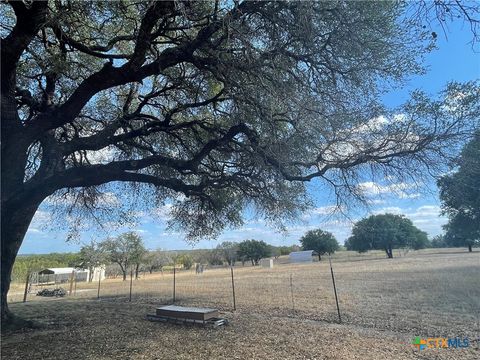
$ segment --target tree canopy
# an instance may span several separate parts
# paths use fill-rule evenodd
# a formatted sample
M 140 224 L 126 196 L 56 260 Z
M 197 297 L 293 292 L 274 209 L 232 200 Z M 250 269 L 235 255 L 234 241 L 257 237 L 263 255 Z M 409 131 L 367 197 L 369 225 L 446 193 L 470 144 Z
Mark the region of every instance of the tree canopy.
M 225 261 L 231 266 L 235 265 L 235 263 L 238 257 L 238 252 L 239 248 L 237 243 L 225 241 L 218 245 L 217 245 L 216 249 L 220 255 L 223 261 Z
M 133 232 L 126 232 L 114 238 L 106 240 L 100 244 L 101 248 L 107 255 L 110 261 L 119 265 L 121 269 L 124 282 L 130 267 L 132 272 L 135 265 L 135 273 L 138 278 L 138 269 L 143 257 L 146 253 L 146 250 L 143 244 L 141 237 L 137 234 Z
M 312 250 L 316 251 L 319 257 L 319 260 L 321 260 L 321 255 L 334 253 L 335 251 L 339 249 L 339 245 L 333 234 L 329 232 L 319 229 L 308 231 L 300 240 L 303 250 Z
M 175 267 L 178 263 L 178 265 L 182 265 L 184 269 L 190 269 L 193 265 L 194 262 L 192 256 L 191 256 L 188 254 L 182 254 L 175 257 L 174 264 Z
M 449 221 L 446 227 L 445 242 L 451 246 L 467 246 L 471 252 L 472 247 L 480 243 L 480 131 L 477 131 L 471 140 L 462 151 L 460 156 L 454 163 L 456 171 L 440 178 L 438 182 L 443 211 L 448 215 Z
M 449 246 L 445 240 L 445 236 L 440 234 L 433 237 L 431 241 L 431 247 L 434 248 L 442 248 L 449 247 Z
M 311 202 L 305 191 L 305 182 L 317 178 L 333 188 L 338 199 L 350 195 L 361 197 L 354 184 L 373 173 L 388 173 L 391 181 L 437 171 L 440 160 L 452 155 L 449 145 L 461 142 L 478 120 L 478 83 L 450 84 L 436 101 L 417 91 L 402 109 L 385 109 L 379 96 L 413 74 L 422 74 L 422 55 L 432 49 L 435 38 L 422 23 L 429 13 L 446 8 L 476 24 L 476 6 L 438 3 L 412 11 L 409 4 L 401 1 L 362 2 L 192 1 L 62 1 L 13 1 L 3 2 L 1 36 L 1 107 L 2 318 L 8 315 L 6 300 L 13 263 L 33 215 L 47 197 L 65 204 L 70 218 L 90 213 L 97 217 L 116 208 L 131 214 L 123 205 L 154 207 L 167 201 L 172 203 L 171 224 L 185 231 L 188 239 L 217 235 L 226 227 L 242 224 L 242 210 L 251 205 L 270 223 L 281 227 L 286 219 L 296 218 Z M 122 198 L 114 207 L 104 199 L 110 192 Z
M 76 266 L 89 270 L 89 276 L 88 281 L 91 282 L 93 278 L 94 274 L 94 268 L 99 266 L 104 265 L 107 259 L 107 255 L 104 250 L 104 247 L 92 241 L 90 244 L 84 246 L 80 249 L 79 256 L 79 262 Z
M 356 222 L 352 230 L 352 236 L 347 240 L 346 244 L 347 250 L 354 250 L 360 252 L 365 252 L 372 249 L 378 249 L 385 250 L 386 254 L 389 258 L 393 258 L 393 248 L 410 247 L 414 249 L 421 249 L 429 246 L 429 241 L 426 233 L 415 227 L 411 221 L 403 215 L 385 214 L 380 215 L 373 215 Z
M 270 248 L 268 244 L 263 241 L 253 240 L 244 240 L 238 244 L 238 256 L 243 262 L 247 260 L 251 261 L 252 266 L 257 265 L 260 259 L 270 256 Z

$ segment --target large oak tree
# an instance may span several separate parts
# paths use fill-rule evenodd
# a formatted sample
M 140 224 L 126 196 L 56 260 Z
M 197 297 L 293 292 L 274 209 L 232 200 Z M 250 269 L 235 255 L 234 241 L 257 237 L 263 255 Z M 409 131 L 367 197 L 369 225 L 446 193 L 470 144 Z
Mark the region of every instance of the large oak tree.
M 480 244 L 480 130 L 463 149 L 459 157 L 454 163 L 455 171 L 441 177 L 438 182 L 443 212 L 449 216 L 449 222 L 445 225 L 446 233 L 444 239 L 449 246 L 467 246 L 471 253 L 472 247 Z
M 6 300 L 13 263 L 35 211 L 46 198 L 59 193 L 72 195 L 74 208 L 94 209 L 103 191 L 142 194 L 153 204 L 173 198 L 172 219 L 193 238 L 217 234 L 224 226 L 241 224 L 241 210 L 250 205 L 272 223 L 297 215 L 308 204 L 304 183 L 317 177 L 333 188 L 338 197 L 348 194 L 360 196 L 355 184 L 368 173 L 388 173 L 391 180 L 436 171 L 437 160 L 450 154 L 450 146 L 470 133 L 478 114 L 478 86 L 474 84 L 451 84 L 437 102 L 417 92 L 409 103 L 395 114 L 380 105 L 379 95 L 412 74 L 421 73 L 421 56 L 431 48 L 432 34 L 420 21 L 430 12 L 428 2 L 412 13 L 404 2 L 247 2 L 231 1 L 191 2 L 116 1 L 112 2 L 54 0 L 29 2 L 15 1 L 2 2 L 1 83 L 1 212 L 1 320 L 11 319 Z M 463 14 L 464 7 L 447 14 Z
M 325 254 L 332 254 L 339 249 L 339 245 L 336 239 L 332 233 L 319 229 L 315 229 L 307 232 L 300 240 L 301 245 L 303 250 L 314 250 L 318 255 L 319 261 L 321 260 L 321 256 Z
M 345 244 L 347 249 L 362 252 L 374 249 L 385 251 L 388 258 L 393 258 L 393 249 L 407 247 L 415 249 L 422 249 L 429 246 L 429 241 L 426 233 L 414 226 L 411 220 L 402 215 L 388 214 L 373 215 L 356 222 L 352 230 L 352 236 L 348 238 Z

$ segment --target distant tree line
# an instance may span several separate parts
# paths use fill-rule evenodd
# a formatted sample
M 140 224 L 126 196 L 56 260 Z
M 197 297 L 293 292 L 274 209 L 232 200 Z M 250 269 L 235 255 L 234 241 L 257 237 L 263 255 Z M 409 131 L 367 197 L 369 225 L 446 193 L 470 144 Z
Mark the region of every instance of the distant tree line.
M 151 273 L 180 266 L 184 269 L 190 269 L 195 263 L 214 266 L 234 266 L 238 261 L 244 265 L 247 261 L 253 266 L 258 265 L 261 258 L 285 256 L 295 251 L 312 250 L 318 255 L 319 261 L 324 254 L 332 254 L 341 248 L 333 233 L 320 229 L 315 229 L 306 232 L 300 239 L 301 246 L 295 244 L 287 246 L 276 246 L 268 244 L 264 241 L 251 239 L 240 242 L 223 241 L 213 249 L 201 249 L 177 251 L 157 250 L 147 250 L 141 237 L 136 232 L 127 232 L 100 242 L 93 242 L 82 247 L 79 253 L 56 253 L 37 255 L 25 255 L 17 257 L 13 270 L 13 281 L 25 281 L 27 273 L 53 267 L 75 267 L 89 269 L 91 282 L 94 267 L 106 265 L 106 276 L 111 277 L 121 276 L 125 280 L 131 270 L 137 279 L 141 271 Z M 432 247 L 439 248 L 465 246 L 471 247 L 479 244 L 474 235 L 468 234 L 464 231 L 454 232 L 457 220 L 453 219 L 446 225 L 446 235 L 438 235 L 429 240 L 426 233 L 413 225 L 412 221 L 402 215 L 388 214 L 381 214 L 367 217 L 357 222 L 352 229 L 352 234 L 345 242 L 346 250 L 365 252 L 371 250 L 384 250 L 388 258 L 393 258 L 393 249 L 403 248 L 420 249 Z
M 93 242 L 83 246 L 78 253 L 56 253 L 36 255 L 24 255 L 17 258 L 13 271 L 13 280 L 18 283 L 25 280 L 27 273 L 55 267 L 72 267 L 88 269 L 91 275 L 88 281 L 92 280 L 94 267 L 106 265 L 106 277 L 121 277 L 126 280 L 131 270 L 137 279 L 142 271 L 150 273 L 171 269 L 175 266 L 190 270 L 195 263 L 214 266 L 220 266 L 227 265 L 232 266 L 239 262 L 244 265 L 247 261 L 254 265 L 258 265 L 260 259 L 264 257 L 279 257 L 301 249 L 299 245 L 277 246 L 270 245 L 263 241 L 253 240 L 248 240 L 238 243 L 225 241 L 213 249 L 200 249 L 179 251 L 155 250 L 147 250 L 141 237 L 136 232 L 127 232 L 100 242 Z
M 29 272 L 39 271 L 49 267 L 75 267 L 79 262 L 80 254 L 76 253 L 52 253 L 48 254 L 42 254 L 22 255 L 18 256 L 15 262 L 12 273 L 13 281 L 19 282 L 20 281 L 25 281 L 26 277 Z

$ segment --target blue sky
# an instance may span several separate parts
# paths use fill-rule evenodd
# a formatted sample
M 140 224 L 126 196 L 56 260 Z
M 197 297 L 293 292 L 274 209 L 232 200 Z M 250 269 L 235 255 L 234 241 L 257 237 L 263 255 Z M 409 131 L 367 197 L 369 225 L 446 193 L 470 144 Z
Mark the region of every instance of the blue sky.
M 341 244 L 349 236 L 353 221 L 367 215 L 386 212 L 403 214 L 410 218 L 416 226 L 425 231 L 431 236 L 441 233 L 441 226 L 446 223 L 446 219 L 440 215 L 440 206 L 434 183 L 427 188 L 419 191 L 406 182 L 393 186 L 388 186 L 372 182 L 366 182 L 362 185 L 370 200 L 371 207 L 359 209 L 351 214 L 350 220 L 340 216 L 329 215 L 333 203 L 331 197 L 324 196 L 324 188 L 316 182 L 309 185 L 309 191 L 316 202 L 316 207 L 302 217 L 298 223 L 289 225 L 287 234 L 281 234 L 270 228 L 260 219 L 248 217 L 243 228 L 226 230 L 217 240 L 206 240 L 195 244 L 194 248 L 212 248 L 222 241 L 240 241 L 251 238 L 262 240 L 275 245 L 287 245 L 295 243 L 307 230 L 320 227 L 334 233 Z M 479 53 L 473 50 L 470 43 L 471 37 L 468 26 L 459 23 L 449 25 L 448 41 L 441 30 L 437 39 L 438 49 L 427 55 L 425 61 L 428 70 L 426 75 L 411 78 L 405 87 L 385 95 L 383 99 L 388 106 L 398 106 L 407 99 L 409 91 L 419 88 L 434 96 L 449 81 L 466 81 L 480 78 L 480 60 Z M 20 250 L 22 254 L 78 251 L 83 243 L 87 243 L 93 238 L 99 240 L 103 235 L 96 230 L 87 230 L 83 231 L 79 242 L 66 242 L 66 231 L 62 230 L 61 224 L 51 227 L 52 218 L 46 207 L 41 207 L 32 222 Z M 140 213 L 138 225 L 133 228 L 119 230 L 134 230 L 140 232 L 148 249 L 191 249 L 192 245 L 185 242 L 182 233 L 166 231 L 166 223 L 168 216 L 168 205 L 148 213 Z M 110 200 L 114 204 L 116 200 L 113 195 Z

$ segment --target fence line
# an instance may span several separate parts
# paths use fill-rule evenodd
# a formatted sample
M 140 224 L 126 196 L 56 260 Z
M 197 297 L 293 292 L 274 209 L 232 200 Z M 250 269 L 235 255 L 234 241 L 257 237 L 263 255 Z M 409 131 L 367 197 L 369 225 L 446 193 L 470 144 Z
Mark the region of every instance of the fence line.
M 80 298 L 91 299 L 98 298 L 107 301 L 129 301 L 153 306 L 175 302 L 181 305 L 217 307 L 224 311 L 263 312 L 279 316 L 291 316 L 316 320 L 333 321 L 339 320 L 348 323 L 364 323 L 374 327 L 383 326 L 394 328 L 409 321 L 420 327 L 424 324 L 434 324 L 439 317 L 454 328 L 462 321 L 473 316 L 479 318 L 478 281 L 456 268 L 447 269 L 440 273 L 436 268 L 408 267 L 401 270 L 393 264 L 380 270 L 373 267 L 360 266 L 355 269 L 345 263 L 332 261 L 331 268 L 325 262 L 302 265 L 277 265 L 273 269 L 244 267 L 209 269 L 199 274 L 187 270 L 148 274 L 135 281 L 131 270 L 130 282 L 119 279 L 99 279 L 98 283 L 75 281 L 75 290 L 70 292 L 68 298 L 76 299 Z M 36 287 L 26 281 L 24 292 L 9 294 L 9 299 L 20 301 L 23 294 L 26 301 L 45 300 L 36 296 Z M 453 310 L 450 304 L 457 304 Z M 418 308 L 427 310 L 418 312 Z M 480 327 L 477 319 L 476 328 Z

